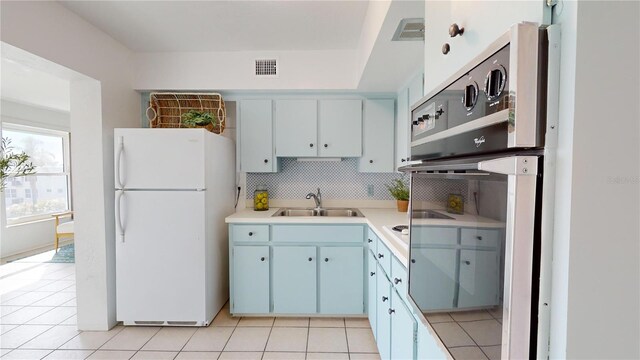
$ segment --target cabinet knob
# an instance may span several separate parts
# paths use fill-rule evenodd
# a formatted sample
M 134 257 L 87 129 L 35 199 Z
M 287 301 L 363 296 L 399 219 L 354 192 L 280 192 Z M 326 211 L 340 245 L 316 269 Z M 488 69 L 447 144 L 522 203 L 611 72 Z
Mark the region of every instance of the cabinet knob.
M 370 162 L 372 165 L 373 161 L 374 160 L 369 160 L 369 164 Z
M 312 257 L 309 257 L 308 260 L 310 263 L 312 261 Z
M 254 233 L 253 232 L 249 232 L 248 234 L 249 236 L 253 236 Z
M 415 259 L 411 259 L 411 263 L 415 263 L 414 264 L 416 263 Z
M 403 281 L 399 278 L 394 278 L 394 284 L 398 285 L 397 284 L 402 282 Z
M 328 144 L 324 144 L 324 147 L 327 148 L 328 148 Z
M 268 163 L 268 159 L 264 159 L 264 162 L 265 164 Z
M 467 260 L 462 262 L 465 264 L 468 265 L 472 264 L 471 263 L 471 262 Z
M 370 276 L 374 276 L 375 274 L 375 272 L 370 272 Z
M 368 243 L 372 243 L 373 242 L 372 239 L 368 239 Z
M 444 110 L 442 108 L 436 111 L 436 118 L 437 118 L 443 114 L 444 114 Z
M 265 261 L 265 257 L 261 257 L 260 260 L 264 262 Z
M 388 300 L 388 297 L 384 296 L 382 296 L 382 301 L 384 302 Z
M 378 258 L 382 258 L 385 256 L 383 254 L 379 253 L 378 256 Z
M 449 28 L 449 33 L 450 37 L 454 37 L 459 35 L 462 36 L 464 32 L 464 27 L 459 27 L 459 25 L 455 23 L 453 23 Z
M 388 312 L 390 315 L 396 312 L 395 311 L 394 309 L 393 309 L 389 309 Z
M 450 51 L 450 45 L 448 43 L 444 43 L 446 44 L 443 44 L 442 49 L 441 49 L 443 54 L 447 55 Z
M 329 262 L 329 258 L 325 258 L 324 260 L 325 262 Z
M 477 241 L 478 240 L 482 240 L 482 236 L 476 236 Z
M 309 144 L 310 148 L 313 148 L 314 144 L 312 143 Z
M 402 157 L 401 162 L 406 162 L 406 160 L 407 159 L 403 158 Z

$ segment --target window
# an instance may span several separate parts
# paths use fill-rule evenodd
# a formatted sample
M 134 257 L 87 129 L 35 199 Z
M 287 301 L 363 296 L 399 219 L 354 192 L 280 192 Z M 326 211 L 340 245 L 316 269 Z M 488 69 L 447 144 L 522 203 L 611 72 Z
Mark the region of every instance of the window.
M 2 130 L 2 136 L 10 139 L 14 153 L 23 151 L 28 154 L 36 168 L 36 174 L 12 179 L 6 183 L 5 201 L 7 224 L 13 224 L 36 220 L 49 218 L 50 214 L 70 210 L 70 180 L 69 157 L 69 134 L 65 132 L 8 124 L 4 123 Z

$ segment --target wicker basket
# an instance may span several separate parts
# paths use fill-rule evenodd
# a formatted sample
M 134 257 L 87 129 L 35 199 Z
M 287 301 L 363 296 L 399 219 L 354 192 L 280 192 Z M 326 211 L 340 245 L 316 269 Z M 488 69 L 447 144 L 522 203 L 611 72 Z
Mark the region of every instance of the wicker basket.
M 151 93 L 149 107 L 146 114 L 152 128 L 189 128 L 182 123 L 182 115 L 192 110 L 204 111 L 209 112 L 216 117 L 217 122 L 202 127 L 213 133 L 220 134 L 224 131 L 226 120 L 226 114 L 225 105 L 221 95 L 217 93 Z

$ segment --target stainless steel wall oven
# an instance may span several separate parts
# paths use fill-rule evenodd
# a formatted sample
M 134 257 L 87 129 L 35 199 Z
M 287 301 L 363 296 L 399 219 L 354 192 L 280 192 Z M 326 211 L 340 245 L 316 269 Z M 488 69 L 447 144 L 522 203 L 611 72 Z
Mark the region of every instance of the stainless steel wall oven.
M 544 268 L 541 252 L 549 233 L 544 221 L 543 206 L 548 208 L 551 192 L 543 175 L 552 174 L 553 135 L 556 119 L 550 114 L 548 91 L 554 92 L 549 71 L 555 76 L 557 45 L 550 29 L 527 23 L 517 24 L 463 69 L 412 107 L 411 116 L 411 165 L 400 168 L 411 175 L 409 277 L 408 298 L 425 323 L 435 332 L 452 356 L 456 358 L 463 347 L 482 352 L 490 358 L 501 354 L 502 358 L 520 359 L 535 357 L 538 352 L 539 300 L 547 295 L 541 295 L 540 275 Z M 447 188 L 464 189 L 456 194 L 440 194 L 442 201 L 432 202 L 435 184 L 443 181 L 452 182 Z M 449 218 L 428 216 L 435 211 Z

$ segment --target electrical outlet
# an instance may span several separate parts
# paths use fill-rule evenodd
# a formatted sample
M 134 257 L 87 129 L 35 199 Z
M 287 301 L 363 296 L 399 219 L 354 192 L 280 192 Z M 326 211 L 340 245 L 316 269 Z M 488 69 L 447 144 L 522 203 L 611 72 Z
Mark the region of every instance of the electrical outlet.
M 368 185 L 367 186 L 367 193 L 369 197 L 373 197 L 374 195 L 374 185 L 370 184 Z

